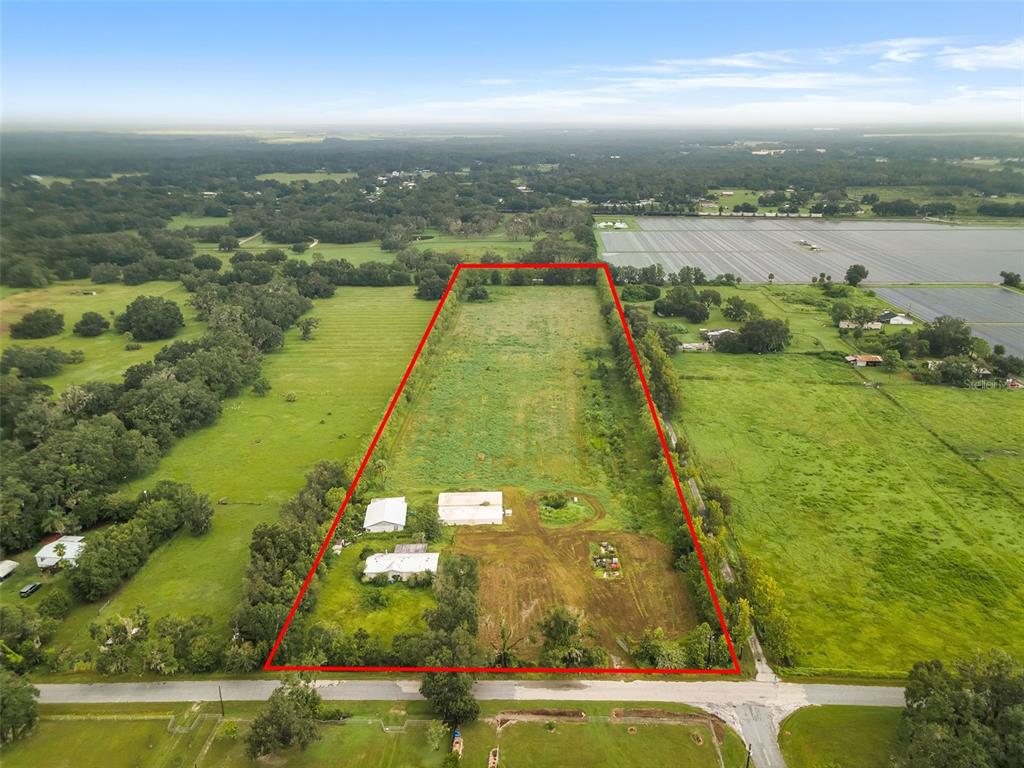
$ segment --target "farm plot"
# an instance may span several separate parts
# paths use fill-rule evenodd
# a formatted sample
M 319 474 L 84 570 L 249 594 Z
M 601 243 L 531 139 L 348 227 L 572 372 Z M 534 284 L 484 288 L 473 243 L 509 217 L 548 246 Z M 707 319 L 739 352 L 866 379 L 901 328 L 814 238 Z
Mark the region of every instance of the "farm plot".
M 494 640 L 502 619 L 525 632 L 552 606 L 564 605 L 583 611 L 612 653 L 618 652 L 614 641 L 660 625 L 673 638 L 695 625 L 689 590 L 673 567 L 668 545 L 669 525 L 659 510 L 651 452 L 633 425 L 649 415 L 636 409 L 623 382 L 614 375 L 602 385 L 593 376 L 598 366 L 612 367 L 610 344 L 593 287 L 494 287 L 491 301 L 461 305 L 454 323 L 412 390 L 412 407 L 401 422 L 389 426 L 384 457 L 388 467 L 384 494 L 434 499 L 440 491 L 500 489 L 512 513 L 501 526 L 455 528 L 452 551 L 478 557 L 481 571 L 481 640 Z M 538 497 L 553 490 L 581 496 L 595 513 L 578 521 L 540 521 Z M 613 538 L 628 568 L 623 578 L 605 581 L 594 577 L 589 545 Z M 596 421 L 618 425 L 614 442 L 594 429 Z
M 525 636 L 553 605 L 567 605 L 580 611 L 599 634 L 603 646 L 615 654 L 617 640 L 637 635 L 645 628 L 661 627 L 668 637 L 678 637 L 696 626 L 691 596 L 683 587 L 668 546 L 648 535 L 618 531 L 613 534 L 584 522 L 571 527 L 551 528 L 540 524 L 537 502 L 512 492 L 505 494 L 515 513 L 501 526 L 470 527 L 457 532 L 453 551 L 480 559 L 481 624 L 479 634 L 484 647 L 497 647 L 502 621 L 519 636 Z M 620 578 L 604 579 L 595 574 L 591 559 L 592 547 L 609 538 L 614 538 L 620 560 L 627 565 Z M 528 657 L 539 650 L 534 638 L 529 638 L 517 649 Z
M 620 265 L 662 264 L 670 273 L 685 265 L 701 267 L 709 276 L 731 272 L 750 282 L 766 282 L 768 274 L 773 272 L 778 282 L 805 282 L 823 270 L 839 279 L 851 263 L 863 263 L 870 271 L 868 282 L 991 282 L 1001 271 L 1018 269 L 1024 246 L 1024 228 L 953 227 L 914 222 L 741 219 L 706 217 L 637 217 L 641 231 L 599 232 L 607 262 Z M 800 244 L 800 240 L 810 243 L 815 249 Z
M 676 356 L 684 397 L 682 426 L 707 477 L 730 493 L 736 505 L 729 524 L 741 549 L 762 562 L 784 590 L 799 646 L 794 665 L 811 671 L 840 670 L 856 673 L 900 673 L 917 659 L 962 657 L 997 637 L 1012 653 L 1024 651 L 1024 591 L 1018 574 L 1024 571 L 1024 523 L 1018 515 L 1024 443 L 1019 425 L 1024 421 L 1024 402 L 1013 391 L 962 392 L 898 379 L 868 388 L 856 372 L 840 363 L 792 353 L 769 356 L 736 356 L 711 353 Z M 973 395 L 980 396 L 955 423 L 948 418 Z
M 1002 344 L 1009 354 L 1024 356 L 1024 294 L 1004 287 L 968 287 L 964 286 L 952 287 L 879 287 L 876 294 L 892 304 L 926 321 L 931 321 L 942 314 L 962 318 L 970 324 L 976 335 L 987 340 L 992 344 Z M 1024 263 L 1024 256 L 1020 256 L 1018 263 Z
M 130 486 L 127 492 L 136 493 L 162 479 L 187 482 L 217 502 L 211 532 L 199 538 L 183 533 L 155 552 L 138 574 L 105 604 L 77 606 L 59 630 L 54 644 L 88 645 L 88 624 L 97 617 L 126 613 L 141 603 L 154 619 L 167 613 L 184 616 L 205 612 L 213 617 L 217 627 L 226 632 L 230 614 L 239 599 L 252 531 L 257 524 L 278 518 L 280 504 L 301 487 L 305 473 L 319 460 L 346 461 L 364 448 L 418 341 L 434 305 L 414 299 L 412 287 L 393 288 L 341 288 L 333 298 L 316 302 L 311 314 L 322 322 L 310 341 L 302 342 L 296 329 L 288 332 L 284 349 L 264 358 L 263 373 L 274 387 L 270 395 L 260 398 L 249 393 L 224 402 L 224 412 L 216 423 L 177 442 L 154 473 Z

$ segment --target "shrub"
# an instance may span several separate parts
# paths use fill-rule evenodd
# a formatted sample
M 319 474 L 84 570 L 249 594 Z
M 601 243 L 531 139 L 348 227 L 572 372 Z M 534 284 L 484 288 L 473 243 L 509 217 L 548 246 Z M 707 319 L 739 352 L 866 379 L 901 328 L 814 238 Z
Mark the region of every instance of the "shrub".
M 88 311 L 83 314 L 81 319 L 76 323 L 73 329 L 74 334 L 84 337 L 94 337 L 101 334 L 110 328 L 110 322 L 100 314 L 96 312 Z
M 64 317 L 52 309 L 44 308 L 30 312 L 11 325 L 10 332 L 12 338 L 21 339 L 34 339 L 47 337 L 60 333 L 64 327 Z

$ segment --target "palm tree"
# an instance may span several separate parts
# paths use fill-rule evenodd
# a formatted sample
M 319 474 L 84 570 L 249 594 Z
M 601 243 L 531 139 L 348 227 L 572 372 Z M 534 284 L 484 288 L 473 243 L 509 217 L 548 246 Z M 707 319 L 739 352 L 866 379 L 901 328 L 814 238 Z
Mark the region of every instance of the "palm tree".
M 41 529 L 45 532 L 55 533 L 63 535 L 67 528 L 68 521 L 64 510 L 59 507 L 51 507 L 45 514 L 41 522 Z

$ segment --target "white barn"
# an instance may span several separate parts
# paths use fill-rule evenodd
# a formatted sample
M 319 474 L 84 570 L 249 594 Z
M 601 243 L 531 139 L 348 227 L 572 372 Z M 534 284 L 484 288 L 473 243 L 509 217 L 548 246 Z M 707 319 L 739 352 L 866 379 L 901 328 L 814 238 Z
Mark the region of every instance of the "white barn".
M 376 532 L 391 532 L 403 530 L 406 524 L 407 512 L 407 503 L 405 497 L 393 497 L 380 499 L 372 499 L 366 510 L 363 527 L 365 531 Z
M 502 524 L 504 516 L 503 497 L 502 492 L 467 492 L 465 493 L 440 493 L 438 499 L 438 513 L 441 523 L 448 525 L 469 525 Z
M 390 578 L 405 580 L 414 575 L 429 572 L 435 574 L 438 568 L 439 553 L 380 553 L 369 556 L 365 562 L 364 577 L 373 578 L 380 575 L 386 575 Z
M 77 563 L 78 557 L 85 545 L 84 536 L 64 536 L 46 545 L 35 554 L 36 565 L 40 570 L 55 567 L 63 561 L 73 566 Z M 57 553 L 57 546 L 63 546 L 63 555 Z

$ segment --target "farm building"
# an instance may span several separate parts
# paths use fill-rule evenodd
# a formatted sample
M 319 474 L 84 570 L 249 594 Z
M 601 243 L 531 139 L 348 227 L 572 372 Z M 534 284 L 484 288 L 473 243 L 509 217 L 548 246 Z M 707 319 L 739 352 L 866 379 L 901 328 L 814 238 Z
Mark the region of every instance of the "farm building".
M 406 524 L 407 512 L 407 503 L 405 497 L 391 497 L 393 498 L 372 499 L 366 510 L 363 527 L 365 531 L 376 532 L 390 532 L 403 530 Z
M 3 560 L 0 564 L 0 581 L 5 579 L 19 567 L 19 563 L 12 560 Z
M 425 553 L 427 550 L 427 543 L 409 543 L 407 544 L 397 544 L 394 548 L 394 553 L 398 554 L 402 554 Z
M 440 493 L 438 499 L 438 514 L 442 523 L 448 525 L 469 525 L 502 524 L 504 515 L 502 492 L 467 492 L 465 493 Z
M 698 342 L 696 343 L 683 343 L 678 346 L 681 351 L 711 351 L 711 344 L 707 342 Z
M 700 329 L 700 335 L 713 347 L 721 337 L 731 334 L 736 334 L 737 331 L 730 329 L 710 330 L 704 329 Z
M 369 556 L 366 561 L 364 569 L 364 576 L 370 579 L 384 574 L 392 580 L 406 580 L 414 575 L 430 572 L 435 574 L 438 568 L 439 553 L 399 553 L 380 553 Z
M 879 322 L 892 325 L 913 325 L 915 321 L 903 314 L 890 311 L 885 311 L 878 318 Z
M 58 539 L 47 544 L 35 554 L 36 565 L 40 570 L 55 567 L 62 561 L 75 566 L 78 557 L 85 544 L 83 536 L 63 536 Z M 57 548 L 62 547 L 62 554 L 58 554 Z
M 876 355 L 850 355 L 845 357 L 845 361 L 856 367 L 875 367 L 879 365 L 883 362 L 883 357 Z
M 837 326 L 842 329 L 853 329 L 860 328 L 866 330 L 881 330 L 882 323 L 877 321 L 860 324 L 854 321 L 848 320 L 840 320 Z

